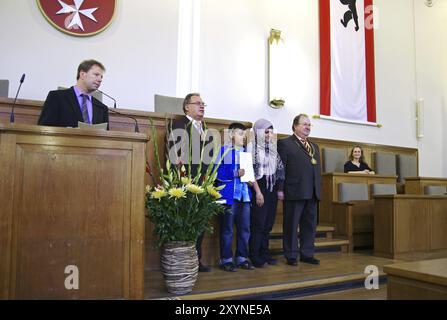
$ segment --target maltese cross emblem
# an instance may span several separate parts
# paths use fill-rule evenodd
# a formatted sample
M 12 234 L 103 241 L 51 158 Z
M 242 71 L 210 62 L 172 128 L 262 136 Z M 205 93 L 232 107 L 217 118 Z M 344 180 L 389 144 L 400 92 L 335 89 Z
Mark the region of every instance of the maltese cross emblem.
M 116 7 L 115 0 L 37 0 L 40 10 L 48 21 L 59 30 L 66 33 L 77 36 L 92 36 L 106 29 L 112 21 Z

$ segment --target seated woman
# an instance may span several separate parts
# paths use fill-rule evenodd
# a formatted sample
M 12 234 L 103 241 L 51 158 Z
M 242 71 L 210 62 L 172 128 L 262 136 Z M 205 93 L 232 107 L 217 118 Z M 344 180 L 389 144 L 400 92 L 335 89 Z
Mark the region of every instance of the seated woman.
M 363 151 L 360 146 L 355 146 L 351 151 L 349 158 L 350 160 L 345 163 L 344 166 L 344 172 L 347 173 L 366 173 L 375 174 L 364 160 Z

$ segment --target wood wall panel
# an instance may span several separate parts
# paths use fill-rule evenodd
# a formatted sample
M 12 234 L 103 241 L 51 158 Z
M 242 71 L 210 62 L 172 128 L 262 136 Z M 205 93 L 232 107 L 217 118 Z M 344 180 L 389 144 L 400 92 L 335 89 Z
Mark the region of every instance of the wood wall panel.
M 17 299 L 43 299 L 142 298 L 144 294 L 144 183 L 145 136 L 125 133 L 89 132 L 73 129 L 17 125 L 11 126 L 0 125 L 0 154 L 9 154 L 0 158 L 0 168 L 7 167 L 9 172 L 0 171 L 0 178 L 11 177 L 0 181 L 0 187 L 3 203 L 9 209 L 5 212 L 1 210 L 1 227 L 0 241 L 2 253 L 0 268 L 1 297 Z M 65 267 L 75 265 L 79 270 L 79 290 L 66 290 L 65 285 Z
M 447 178 L 422 177 L 407 177 L 405 180 L 405 193 L 408 194 L 424 194 L 424 187 L 427 186 L 447 186 Z
M 375 245 L 374 249 L 375 255 L 390 258 L 421 257 L 428 257 L 432 255 L 436 257 L 442 257 L 447 255 L 447 239 L 445 235 L 445 230 L 447 230 L 447 196 L 401 195 L 396 195 L 394 196 L 375 196 L 375 205 L 374 216 L 375 222 L 374 232 L 375 238 Z

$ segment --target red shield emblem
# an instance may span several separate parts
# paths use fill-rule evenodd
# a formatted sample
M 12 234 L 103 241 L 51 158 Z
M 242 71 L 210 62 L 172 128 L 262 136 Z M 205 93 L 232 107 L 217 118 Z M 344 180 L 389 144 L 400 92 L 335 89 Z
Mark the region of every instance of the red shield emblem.
M 40 10 L 48 21 L 59 30 L 72 35 L 79 36 L 89 36 L 97 34 L 107 28 L 113 20 L 116 4 L 116 0 L 37 0 Z

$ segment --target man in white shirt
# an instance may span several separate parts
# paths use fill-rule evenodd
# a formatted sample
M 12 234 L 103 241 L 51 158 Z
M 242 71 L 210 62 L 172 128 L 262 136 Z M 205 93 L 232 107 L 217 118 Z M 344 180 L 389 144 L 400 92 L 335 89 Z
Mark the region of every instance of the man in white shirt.
M 176 164 L 183 163 L 188 171 L 189 169 L 188 162 L 191 161 L 191 175 L 196 177 L 201 161 L 201 153 L 203 146 L 213 141 L 211 137 L 206 137 L 206 127 L 203 121 L 206 105 L 203 101 L 199 93 L 190 93 L 185 98 L 183 104 L 183 110 L 185 115 L 172 121 L 170 129 L 171 133 L 175 130 L 175 134 L 168 135 L 168 156 L 171 163 Z M 201 263 L 202 252 L 201 247 L 204 234 L 202 233 L 198 238 L 196 245 L 199 262 L 199 272 L 210 272 L 211 268 Z M 208 166 L 205 160 L 201 167 L 201 173 L 205 174 Z M 192 156 L 189 160 L 189 143 L 192 143 Z M 193 135 L 190 137 L 190 132 Z

